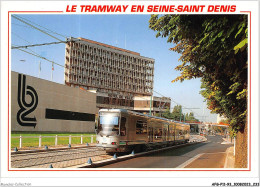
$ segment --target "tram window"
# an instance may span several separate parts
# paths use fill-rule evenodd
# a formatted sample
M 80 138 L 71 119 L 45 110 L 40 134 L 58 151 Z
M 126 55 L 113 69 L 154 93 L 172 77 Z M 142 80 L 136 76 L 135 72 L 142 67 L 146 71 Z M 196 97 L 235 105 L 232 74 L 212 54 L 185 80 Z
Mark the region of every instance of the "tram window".
M 100 123 L 100 118 L 98 118 L 98 122 L 97 133 L 99 133 L 102 129 L 102 125 Z
M 154 136 L 155 136 L 155 139 L 161 139 L 162 137 L 162 129 L 156 129 Z
M 124 117 L 121 118 L 120 129 L 120 136 L 125 136 L 126 134 L 126 118 Z
M 114 126 L 112 130 L 113 131 L 115 131 L 118 135 L 119 129 L 119 127 L 118 126 Z
M 138 120 L 137 119 L 136 126 L 136 134 L 147 134 L 147 122 L 146 121 Z

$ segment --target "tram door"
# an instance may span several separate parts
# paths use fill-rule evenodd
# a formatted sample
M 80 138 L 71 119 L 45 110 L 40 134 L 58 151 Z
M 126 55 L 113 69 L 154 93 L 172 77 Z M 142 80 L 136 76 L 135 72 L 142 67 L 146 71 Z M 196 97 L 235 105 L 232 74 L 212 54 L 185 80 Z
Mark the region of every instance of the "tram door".
M 168 124 L 164 124 L 163 129 L 162 135 L 163 141 L 167 141 L 168 140 L 167 135 L 168 137 L 168 131 L 169 125 Z
M 148 130 L 148 142 L 153 142 L 153 127 L 149 127 Z

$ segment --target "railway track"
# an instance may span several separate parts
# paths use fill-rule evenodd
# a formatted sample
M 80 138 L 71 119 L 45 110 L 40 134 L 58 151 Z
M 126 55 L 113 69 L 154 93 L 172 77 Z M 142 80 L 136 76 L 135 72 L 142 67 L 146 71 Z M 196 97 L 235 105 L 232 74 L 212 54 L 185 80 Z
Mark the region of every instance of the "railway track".
M 112 158 L 112 156 L 107 154 L 106 153 L 102 148 L 92 147 L 85 147 L 83 148 L 65 149 L 40 152 L 33 152 L 25 153 L 27 152 L 16 154 L 11 154 L 11 167 L 14 168 L 49 168 L 51 164 L 53 168 L 66 168 L 71 167 L 82 164 L 87 163 L 88 159 L 91 158 L 93 162 Z
M 106 151 L 99 147 L 93 146 L 84 147 L 62 148 L 51 149 L 47 150 L 31 150 L 15 152 L 11 152 L 11 168 L 50 168 L 50 164 L 54 168 L 75 168 L 94 167 L 98 167 L 115 161 L 112 155 L 107 154 Z M 196 141 L 196 136 L 194 141 L 187 144 L 180 144 L 168 147 L 156 149 L 150 151 L 138 153 L 134 155 L 134 157 L 143 155 L 150 154 L 161 151 L 174 148 L 191 145 L 196 143 L 206 141 L 206 138 Z M 133 158 L 133 155 L 128 156 L 126 155 L 122 157 L 119 157 L 116 161 L 124 160 L 128 159 Z M 90 157 L 94 165 L 86 164 Z

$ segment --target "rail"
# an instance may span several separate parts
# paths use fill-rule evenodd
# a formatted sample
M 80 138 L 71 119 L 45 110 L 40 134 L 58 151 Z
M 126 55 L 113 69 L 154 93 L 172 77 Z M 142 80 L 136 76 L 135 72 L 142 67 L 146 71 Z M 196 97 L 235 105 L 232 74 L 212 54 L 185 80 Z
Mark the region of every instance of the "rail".
M 114 156 L 106 154 L 105 150 L 104 150 L 100 148 L 90 146 L 88 147 L 80 147 L 73 149 L 54 149 L 51 151 L 37 152 L 37 151 L 32 154 L 32 152 L 21 152 L 18 154 L 12 154 L 15 152 L 12 152 L 11 159 L 11 167 L 14 168 L 50 168 L 51 165 L 54 168 L 66 168 L 75 166 L 87 163 L 88 159 L 90 158 L 95 162 L 108 159 L 110 159 Z
M 19 139 L 19 148 L 22 148 L 23 146 L 23 139 L 30 138 L 37 138 L 38 140 L 38 147 L 42 147 L 42 140 L 45 138 L 53 138 L 54 140 L 55 141 L 51 144 L 49 142 L 49 145 L 52 145 L 58 146 L 59 141 L 57 140 L 60 138 L 68 138 L 68 144 L 71 145 L 72 143 L 72 138 L 80 138 L 80 144 L 87 143 L 93 143 L 96 136 L 97 135 L 88 135 L 72 136 L 73 135 L 65 136 L 57 136 L 59 135 L 51 136 L 41 136 L 43 135 L 35 136 L 25 136 L 19 135 L 21 136 L 11 137 L 11 139 Z M 88 139 L 88 137 L 90 138 L 90 142 L 86 141 L 84 143 L 83 139 L 87 137 Z M 64 142 L 67 142 L 63 140 L 61 145 L 64 145 Z M 33 142 L 30 144 L 33 145 Z

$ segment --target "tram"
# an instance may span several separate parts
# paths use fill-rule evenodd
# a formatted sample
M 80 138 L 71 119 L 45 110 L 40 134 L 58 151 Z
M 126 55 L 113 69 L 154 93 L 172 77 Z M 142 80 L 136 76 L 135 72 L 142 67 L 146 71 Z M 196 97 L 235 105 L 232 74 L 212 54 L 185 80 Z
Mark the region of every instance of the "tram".
M 190 136 L 190 128 L 189 124 L 188 124 L 167 119 L 148 115 L 124 109 L 100 109 L 99 112 L 98 121 L 97 136 L 96 138 L 98 147 L 103 147 L 108 153 L 123 152 L 130 152 L 134 150 L 136 152 L 151 150 L 156 148 L 170 146 L 175 144 L 188 143 Z

